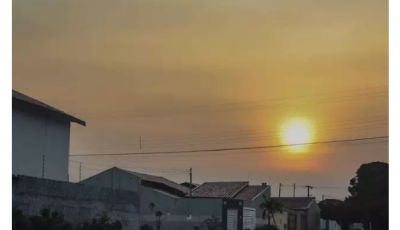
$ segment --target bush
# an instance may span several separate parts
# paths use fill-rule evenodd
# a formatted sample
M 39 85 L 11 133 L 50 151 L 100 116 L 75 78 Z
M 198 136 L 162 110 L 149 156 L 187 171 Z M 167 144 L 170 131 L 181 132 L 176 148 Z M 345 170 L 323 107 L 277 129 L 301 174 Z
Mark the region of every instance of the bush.
M 22 211 L 18 210 L 13 210 L 13 218 L 12 223 L 13 227 L 11 228 L 14 230 L 71 230 L 73 229 L 72 225 L 68 222 L 64 220 L 64 216 L 57 212 L 51 212 L 50 209 L 42 209 L 40 212 L 40 216 L 35 216 L 35 215 L 27 217 L 23 215 Z
M 141 230 L 153 230 L 153 227 L 147 224 L 145 224 L 141 226 L 140 229 Z
M 91 223 L 86 222 L 82 225 L 78 226 L 78 230 L 122 230 L 122 225 L 120 221 L 111 222 L 111 218 L 108 216 L 107 212 L 104 211 L 103 213 L 97 215 L 97 217 L 93 219 Z

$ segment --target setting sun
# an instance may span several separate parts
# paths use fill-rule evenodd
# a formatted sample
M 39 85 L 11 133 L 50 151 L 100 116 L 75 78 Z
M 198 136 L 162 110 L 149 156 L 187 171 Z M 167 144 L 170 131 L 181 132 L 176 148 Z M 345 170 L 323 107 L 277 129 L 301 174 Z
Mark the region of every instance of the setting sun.
M 300 145 L 302 144 L 309 143 L 312 139 L 312 133 L 311 128 L 307 120 L 303 119 L 293 119 L 283 125 L 283 140 L 286 144 L 291 145 L 295 145 L 290 147 L 291 150 L 300 151 L 304 149 L 306 145 Z

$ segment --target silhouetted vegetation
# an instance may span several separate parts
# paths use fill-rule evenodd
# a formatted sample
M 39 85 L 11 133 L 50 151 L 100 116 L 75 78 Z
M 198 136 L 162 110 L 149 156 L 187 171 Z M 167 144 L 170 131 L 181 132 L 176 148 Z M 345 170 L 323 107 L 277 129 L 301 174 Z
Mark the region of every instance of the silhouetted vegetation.
M 274 218 L 275 213 L 282 213 L 283 209 L 283 204 L 281 203 L 276 199 L 272 198 L 268 199 L 264 194 L 263 197 L 264 201 L 259 205 L 259 208 L 263 210 L 262 214 L 262 218 L 265 220 L 266 218 L 268 222 L 267 222 L 269 227 L 272 226 L 271 223 L 271 218 L 273 219 L 274 223 L 275 224 L 276 224 L 275 217 Z
M 160 230 L 161 228 L 162 221 L 163 221 L 167 218 L 163 217 L 163 213 L 162 212 L 158 210 L 159 211 L 155 211 L 156 223 L 156 230 Z M 156 206 L 154 203 L 150 203 L 149 206 L 149 208 L 152 212 Z
M 91 223 L 87 222 L 78 227 L 78 230 L 122 230 L 122 226 L 121 222 L 117 221 L 112 222 L 110 217 L 108 215 L 105 211 L 100 214 L 97 215 L 95 219 L 94 217 Z
M 39 216 L 35 215 L 26 217 L 20 210 L 13 210 L 12 229 L 15 230 L 72 230 L 73 226 L 68 222 L 64 220 L 64 216 L 57 212 L 51 212 L 50 209 L 42 209 Z
M 371 221 L 372 229 L 388 229 L 389 216 L 388 213 L 389 191 L 388 193 L 389 181 L 388 164 L 380 162 L 371 162 L 373 163 L 364 164 L 360 166 L 356 173 L 356 176 L 350 180 L 350 184 L 349 191 L 351 195 L 343 201 L 332 199 L 325 200 L 320 202 L 319 206 L 321 210 L 321 218 L 335 221 L 341 226 L 342 230 L 348 230 L 350 224 L 360 222 L 364 223 L 364 229 L 369 229 L 369 224 Z
M 209 230 L 216 230 L 221 229 L 222 225 L 221 218 L 217 217 L 213 215 L 212 217 L 207 219 L 203 221 L 202 226 L 202 227 L 206 227 Z
M 147 224 L 143 224 L 142 226 L 141 224 L 140 230 L 153 230 L 153 227 Z
M 21 210 L 13 209 L 12 216 L 12 229 L 15 230 L 75 230 L 122 230 L 122 224 L 118 221 L 112 222 L 108 216 L 106 212 L 100 214 L 90 222 L 86 222 L 80 225 L 74 226 L 69 222 L 65 220 L 63 215 L 57 212 L 53 212 L 49 209 L 43 209 L 40 211 L 40 215 L 25 216 Z

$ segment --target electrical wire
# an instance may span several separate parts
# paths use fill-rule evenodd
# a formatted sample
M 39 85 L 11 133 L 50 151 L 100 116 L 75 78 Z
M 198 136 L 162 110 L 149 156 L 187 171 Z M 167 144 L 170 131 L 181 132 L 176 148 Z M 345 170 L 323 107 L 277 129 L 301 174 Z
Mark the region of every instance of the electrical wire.
M 78 154 L 69 156 L 73 157 L 84 156 L 90 157 L 97 156 L 115 156 L 138 155 L 150 155 L 165 154 L 186 153 L 209 152 L 232 151 L 239 150 L 262 149 L 274 148 L 278 148 L 294 146 L 298 146 L 311 145 L 322 144 L 341 143 L 358 141 L 369 140 L 384 139 L 390 136 L 378 136 L 376 137 L 367 137 L 351 139 L 335 140 L 324 141 L 299 144 L 286 144 L 278 145 L 260 146 L 246 147 L 224 148 L 214 149 L 192 150 L 173 151 L 151 152 L 144 152 L 122 153 L 100 154 L 94 154 L 86 155 L 88 154 L 80 155 Z

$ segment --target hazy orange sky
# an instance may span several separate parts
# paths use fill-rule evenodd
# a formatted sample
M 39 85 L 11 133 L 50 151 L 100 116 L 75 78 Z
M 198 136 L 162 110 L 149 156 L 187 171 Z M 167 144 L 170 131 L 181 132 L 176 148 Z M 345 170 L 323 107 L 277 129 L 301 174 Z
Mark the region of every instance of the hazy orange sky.
M 115 153 L 216 148 L 280 144 L 281 125 L 293 117 L 307 118 L 315 128 L 315 141 L 388 135 L 388 1 L 374 0 L 299 1 L 295 0 L 198 0 L 82 0 L 13 0 L 13 88 L 85 120 L 88 127 L 73 125 L 71 135 L 71 154 Z M 116 165 L 139 171 L 162 175 L 180 182 L 188 179 L 188 175 L 169 171 L 157 172 L 153 169 L 187 169 L 193 166 L 194 182 L 236 180 L 248 180 L 252 183 L 271 182 L 275 195 L 278 183 L 321 186 L 346 186 L 360 164 L 372 161 L 388 161 L 388 143 L 361 145 L 327 145 L 309 146 L 304 154 L 293 155 L 287 150 L 234 152 L 218 155 L 207 153 L 202 154 L 141 157 L 116 157 Z M 71 160 L 107 165 L 114 164 L 113 157 L 71 157 Z M 323 194 L 340 197 L 346 194 L 346 189 L 316 189 L 312 193 L 319 198 Z M 84 164 L 83 179 L 108 166 Z M 78 163 L 71 162 L 71 180 L 78 181 Z M 292 195 L 291 188 L 284 188 L 282 195 Z M 305 195 L 305 189 L 298 188 L 297 195 Z M 139 150 L 139 137 L 143 139 Z M 315 94 L 319 96 L 303 97 Z

